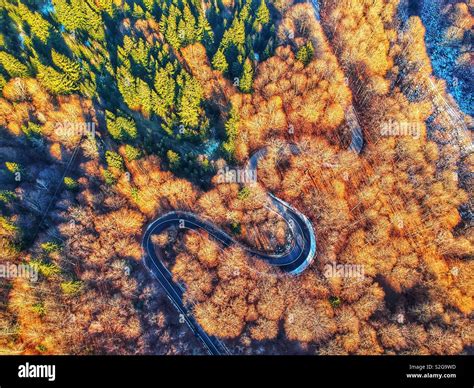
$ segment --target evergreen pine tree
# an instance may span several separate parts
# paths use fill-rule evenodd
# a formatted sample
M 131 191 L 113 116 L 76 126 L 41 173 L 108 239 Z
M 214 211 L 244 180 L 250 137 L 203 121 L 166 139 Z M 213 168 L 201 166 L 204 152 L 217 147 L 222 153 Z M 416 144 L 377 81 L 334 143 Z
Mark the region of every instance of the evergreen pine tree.
M 225 124 L 226 135 L 227 139 L 223 144 L 223 148 L 228 158 L 232 160 L 235 150 L 235 140 L 238 134 L 238 128 L 239 116 L 237 111 L 233 105 L 230 111 L 229 118 Z
M 198 36 L 198 32 L 196 26 L 196 20 L 190 9 L 189 5 L 185 2 L 182 21 L 184 22 L 184 44 L 190 44 L 196 41 Z
M 151 95 L 153 112 L 160 118 L 165 119 L 169 116 L 173 109 L 176 99 L 176 89 L 177 91 L 176 83 L 172 76 L 173 68 L 170 62 L 165 68 L 161 68 L 156 72 L 154 80 L 154 90 Z
M 244 61 L 243 71 L 239 84 L 240 90 L 245 93 L 250 93 L 252 88 L 253 78 L 253 70 L 252 66 L 251 61 L 247 58 L 245 62 Z
M 181 44 L 181 38 L 180 40 L 177 24 L 177 20 L 181 18 L 181 12 L 173 3 L 170 7 L 168 17 L 164 16 L 164 23 L 165 27 L 164 32 L 165 38 L 170 45 L 174 48 L 179 48 Z
M 122 156 L 117 153 L 113 151 L 106 151 L 105 157 L 106 157 L 107 166 L 115 168 L 119 170 L 123 170 L 124 167 L 123 160 Z
M 187 127 L 196 127 L 199 125 L 200 107 L 204 94 L 200 84 L 195 78 L 186 73 L 184 75 L 184 83 L 182 88 L 178 106 L 178 114 L 180 121 L 180 123 Z
M 117 126 L 116 119 L 116 118 L 114 114 L 108 111 L 105 112 L 106 120 L 106 124 L 107 130 L 113 139 L 118 141 L 123 139 L 123 135 L 122 130 L 118 124 Z
M 136 95 L 141 106 L 141 110 L 144 115 L 148 117 L 149 117 L 152 111 L 152 108 L 150 96 L 151 91 L 147 83 L 143 80 L 137 77 L 136 82 Z
M 311 41 L 300 47 L 297 53 L 296 58 L 306 66 L 312 60 L 314 53 L 314 49 L 313 45 Z
M 225 74 L 228 70 L 229 66 L 227 62 L 227 60 L 222 50 L 219 49 L 215 54 L 212 60 L 212 64 L 215 69 L 220 71 Z
M 113 17 L 115 12 L 115 9 L 113 0 L 95 0 L 95 1 L 98 6 L 98 8 L 102 11 L 106 12 L 110 17 Z M 143 2 L 145 3 L 148 1 L 146 0 Z
M 18 8 L 22 19 L 30 26 L 32 32 L 42 43 L 47 44 L 50 34 L 50 30 L 51 26 L 49 22 L 42 17 L 39 13 L 30 11 L 28 7 L 21 3 L 20 3 Z
M 202 41 L 206 47 L 210 48 L 211 46 L 214 42 L 214 33 L 206 17 L 204 12 L 199 13 L 198 21 L 197 36 L 197 40 Z
M 143 0 L 144 5 L 147 11 L 149 12 L 153 12 L 155 4 L 155 0 Z
M 132 146 L 128 144 L 125 147 L 125 155 L 128 161 L 132 161 L 137 159 L 140 158 L 141 154 L 140 150 L 135 147 Z
M 137 19 L 140 19 L 144 17 L 145 16 L 145 12 L 144 10 L 139 4 L 135 3 L 133 5 L 132 12 L 132 16 Z
M 266 0 L 261 0 L 259 7 L 257 10 L 256 17 L 257 21 L 263 25 L 266 25 L 270 20 L 270 13 L 265 1 Z
M 64 26 L 66 30 L 71 31 L 83 28 L 85 24 L 85 16 L 83 13 L 81 5 L 79 2 L 81 0 L 72 0 L 69 2 L 66 0 L 52 0 L 55 8 L 55 15 L 59 23 L 60 23 Z
M 179 168 L 181 161 L 179 154 L 178 154 L 172 150 L 168 150 L 166 156 L 167 154 L 167 156 L 170 166 L 173 170 L 177 170 Z
M 71 81 L 75 84 L 80 80 L 81 76 L 80 66 L 78 62 L 72 60 L 66 56 L 60 53 L 53 49 L 51 54 L 52 56 L 53 63 L 64 72 Z
M 28 77 L 29 73 L 28 67 L 17 59 L 12 55 L 4 51 L 0 51 L 0 65 L 3 67 L 10 77 Z
M 41 84 L 49 91 L 54 95 L 69 94 L 74 92 L 78 90 L 78 86 L 64 73 L 59 72 L 52 67 L 44 65 L 33 57 L 32 61 L 36 68 L 38 72 L 37 77 Z

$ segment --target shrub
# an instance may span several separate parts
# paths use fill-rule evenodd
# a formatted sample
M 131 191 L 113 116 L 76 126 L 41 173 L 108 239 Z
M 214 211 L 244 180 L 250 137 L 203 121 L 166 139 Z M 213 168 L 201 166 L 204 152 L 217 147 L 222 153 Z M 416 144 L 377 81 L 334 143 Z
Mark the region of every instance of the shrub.
M 247 187 L 243 187 L 239 192 L 237 196 L 239 200 L 244 200 L 248 198 L 250 196 L 251 192 L 249 188 Z
M 135 147 L 132 146 L 127 144 L 125 147 L 125 155 L 127 160 L 130 161 L 137 160 L 139 157 L 140 159 L 141 154 L 140 150 Z
M 56 264 L 52 263 L 46 263 L 38 259 L 34 259 L 29 262 L 30 267 L 31 267 L 42 274 L 44 276 L 48 278 L 58 274 L 62 271 L 61 270 Z
M 113 185 L 116 183 L 116 179 L 114 175 L 108 170 L 104 170 L 103 173 L 104 178 L 107 185 Z
M 340 298 L 336 296 L 330 296 L 329 299 L 329 303 L 330 303 L 332 307 L 336 308 L 340 306 L 341 304 L 342 303 Z
M 105 154 L 107 165 L 110 167 L 112 167 L 122 171 L 124 170 L 123 158 L 117 153 L 113 151 L 106 151 L 106 156 Z
M 6 165 L 7 170 L 13 174 L 20 172 L 21 172 L 22 168 L 20 164 L 19 163 L 11 162 L 5 162 L 5 167 Z
M 62 282 L 61 284 L 61 288 L 64 294 L 68 295 L 72 295 L 76 294 L 80 292 L 84 284 L 80 281 L 69 281 L 67 282 Z
M 77 189 L 79 185 L 75 179 L 71 177 L 65 177 L 64 179 L 64 183 L 66 187 L 67 190 L 71 190 L 72 191 Z
M 46 312 L 46 310 L 44 304 L 41 302 L 37 302 L 39 303 L 35 303 L 32 307 L 32 311 L 40 316 L 44 316 Z
M 44 252 L 48 253 L 55 252 L 61 250 L 62 246 L 58 243 L 49 241 L 41 244 L 41 248 L 42 248 Z
M 16 195 L 14 192 L 6 190 L 1 190 L 0 193 L 0 202 L 5 202 L 3 203 L 7 204 L 11 202 L 15 199 L 16 199 Z
M 314 48 L 312 43 L 310 42 L 309 42 L 299 48 L 296 57 L 298 61 L 302 62 L 305 66 L 309 64 L 311 61 L 313 57 L 314 53 Z
M 232 233 L 236 234 L 240 234 L 241 232 L 241 225 L 240 223 L 236 221 L 232 221 L 231 225 L 230 226 Z

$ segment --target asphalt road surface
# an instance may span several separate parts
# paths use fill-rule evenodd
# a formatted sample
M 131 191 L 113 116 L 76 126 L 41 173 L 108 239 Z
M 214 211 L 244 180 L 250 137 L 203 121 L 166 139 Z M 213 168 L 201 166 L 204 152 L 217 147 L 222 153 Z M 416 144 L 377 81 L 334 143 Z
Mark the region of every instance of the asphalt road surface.
M 204 230 L 224 247 L 236 244 L 246 250 L 253 256 L 263 260 L 287 273 L 296 275 L 302 272 L 312 261 L 316 252 L 316 241 L 314 231 L 310 222 L 305 216 L 285 202 L 269 193 L 267 200 L 274 206 L 290 227 L 293 237 L 290 249 L 281 254 L 272 254 L 255 251 L 243 245 L 218 227 L 193 213 L 181 211 L 173 211 L 161 216 L 149 224 L 145 232 L 142 242 L 145 264 L 165 290 L 168 296 L 179 312 L 181 319 L 185 321 L 193 332 L 204 344 L 211 355 L 229 354 L 228 350 L 220 340 L 207 334 L 196 321 L 183 302 L 183 289 L 173 281 L 172 275 L 159 256 L 152 241 L 152 237 L 171 227 L 193 230 Z M 259 158 L 264 156 L 266 152 L 259 152 L 247 163 L 247 168 L 255 168 Z

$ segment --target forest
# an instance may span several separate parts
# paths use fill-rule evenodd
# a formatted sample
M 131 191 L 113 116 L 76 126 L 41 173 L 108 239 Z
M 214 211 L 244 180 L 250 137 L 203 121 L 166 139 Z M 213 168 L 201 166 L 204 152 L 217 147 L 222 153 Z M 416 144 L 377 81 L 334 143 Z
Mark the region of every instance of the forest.
M 204 232 L 172 228 L 152 238 L 175 282 L 184 287 L 184 302 L 205 332 L 222 340 L 233 354 L 319 354 L 323 355 L 372 354 L 472 354 L 474 339 L 474 256 L 473 51 L 474 2 L 470 0 L 409 1 L 403 0 L 77 0 L 0 0 L 0 267 L 27 264 L 38 276 L 0 276 L 0 354 L 205 354 L 205 348 L 183 321 L 160 285 L 143 264 L 142 236 L 149 222 L 172 210 L 194 212 L 240 242 L 227 248 Z M 300 276 L 290 276 L 249 254 L 242 246 L 265 252 L 283 252 L 291 243 L 291 229 L 263 199 L 271 192 L 305 214 L 315 229 L 318 250 L 312 264 Z M 252 155 L 265 146 L 269 151 L 258 161 L 257 180 L 250 185 L 220 179 L 220 171 L 244 167 Z M 363 276 L 328 276 L 327 267 L 337 264 L 363 268 Z M 353 111 L 364 140 L 360 154 L 350 149 L 354 126 L 349 114 Z M 298 144 L 300 153 L 282 152 L 286 143 Z

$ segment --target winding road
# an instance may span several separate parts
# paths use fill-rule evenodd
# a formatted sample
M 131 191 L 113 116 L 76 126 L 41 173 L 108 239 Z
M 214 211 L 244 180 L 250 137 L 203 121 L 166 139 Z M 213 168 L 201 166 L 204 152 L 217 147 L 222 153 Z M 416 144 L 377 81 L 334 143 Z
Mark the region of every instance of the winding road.
M 310 265 L 316 253 L 316 240 L 313 228 L 306 216 L 282 200 L 269 193 L 266 200 L 274 206 L 279 214 L 287 223 L 293 236 L 290 248 L 282 254 L 271 254 L 255 251 L 243 245 L 217 226 L 193 213 L 182 211 L 172 211 L 161 216 L 149 224 L 143 236 L 142 247 L 145 253 L 144 262 L 146 266 L 156 278 L 165 290 L 169 298 L 180 313 L 180 318 L 186 322 L 193 332 L 205 345 L 209 353 L 214 355 L 229 354 L 228 350 L 220 340 L 207 334 L 196 321 L 183 302 L 183 289 L 173 281 L 172 275 L 166 266 L 159 258 L 151 237 L 171 227 L 176 227 L 180 229 L 199 230 L 204 230 L 217 241 L 225 247 L 232 245 L 239 245 L 253 256 L 263 260 L 289 274 L 297 275 Z M 263 148 L 255 153 L 249 160 L 246 166 L 247 171 L 257 168 L 258 160 L 266 155 L 268 148 Z M 291 144 L 288 148 L 294 153 L 298 152 L 297 146 Z
M 200 339 L 210 355 L 227 355 L 231 353 L 219 339 L 206 333 L 195 319 L 183 302 L 184 288 L 173 281 L 172 275 L 160 258 L 152 241 L 152 237 L 171 227 L 193 230 L 204 230 L 223 246 L 238 245 L 253 256 L 263 260 L 291 275 L 297 275 L 303 272 L 311 263 L 316 253 L 316 239 L 312 225 L 305 215 L 269 192 L 267 198 L 268 203 L 274 207 L 282 218 L 287 222 L 293 236 L 293 240 L 289 249 L 281 254 L 269 254 L 255 251 L 243 245 L 217 226 L 191 212 L 179 211 L 172 211 L 161 216 L 149 224 L 144 234 L 142 245 L 144 253 L 144 263 L 165 290 L 169 298 L 180 314 L 180 321 L 188 325 L 196 337 Z M 345 112 L 346 120 L 352 135 L 351 142 L 348 149 L 358 154 L 362 151 L 364 143 L 362 130 L 358 120 L 356 111 L 351 104 Z M 256 171 L 259 159 L 265 156 L 268 148 L 263 148 L 254 154 L 249 160 L 246 167 L 248 171 Z M 319 1 L 311 0 L 316 17 L 319 21 Z M 299 153 L 297 145 L 289 144 L 289 149 L 294 153 Z M 468 151 L 472 151 L 472 144 Z
M 225 355 L 230 353 L 223 343 L 216 337 L 208 335 L 196 321 L 183 302 L 184 289 L 174 282 L 172 275 L 159 256 L 152 241 L 152 237 L 171 227 L 193 230 L 204 230 L 223 246 L 238 245 L 253 256 L 263 260 L 270 264 L 291 275 L 297 275 L 303 272 L 311 263 L 316 253 L 316 239 L 312 225 L 306 216 L 290 205 L 269 192 L 267 198 L 268 203 L 273 206 L 288 225 L 293 237 L 290 248 L 282 254 L 272 254 L 255 251 L 239 242 L 217 226 L 193 213 L 184 211 L 172 211 L 161 216 L 149 224 L 143 236 L 142 245 L 144 253 L 144 263 L 165 290 L 169 298 L 180 313 L 181 322 L 186 322 L 196 337 L 201 340 L 210 354 L 215 355 Z M 247 173 L 256 171 L 259 160 L 267 154 L 269 148 L 265 147 L 254 153 L 245 167 Z M 359 154 L 363 144 L 360 126 L 351 125 L 353 139 L 349 148 Z M 294 155 L 300 152 L 297 145 L 290 143 L 285 145 Z
M 149 224 L 144 234 L 142 245 L 144 253 L 144 263 L 165 290 L 169 298 L 180 313 L 180 320 L 186 322 L 196 337 L 200 339 L 210 355 L 227 355 L 231 353 L 218 338 L 208 335 L 196 321 L 183 302 L 184 289 L 173 281 L 173 276 L 158 256 L 151 238 L 165 230 L 171 227 L 194 230 L 204 230 L 217 241 L 225 247 L 236 244 L 240 246 L 253 256 L 263 260 L 291 275 L 297 275 L 303 272 L 311 263 L 316 253 L 316 239 L 312 225 L 306 216 L 290 205 L 268 192 L 267 199 L 268 203 L 273 206 L 288 225 L 293 236 L 291 247 L 285 252 L 281 254 L 269 254 L 255 251 L 237 241 L 217 226 L 193 213 L 182 211 L 174 211 L 163 215 Z M 352 139 L 348 148 L 357 154 L 361 152 L 364 143 L 362 131 L 355 111 L 351 105 L 345 112 L 347 123 L 351 131 Z M 255 152 L 249 160 L 245 168 L 249 173 L 257 171 L 258 161 L 267 154 L 268 146 Z M 300 150 L 296 144 L 288 143 L 287 148 L 294 154 L 298 154 Z M 318 4 L 317 0 L 311 0 L 318 20 L 319 19 Z

